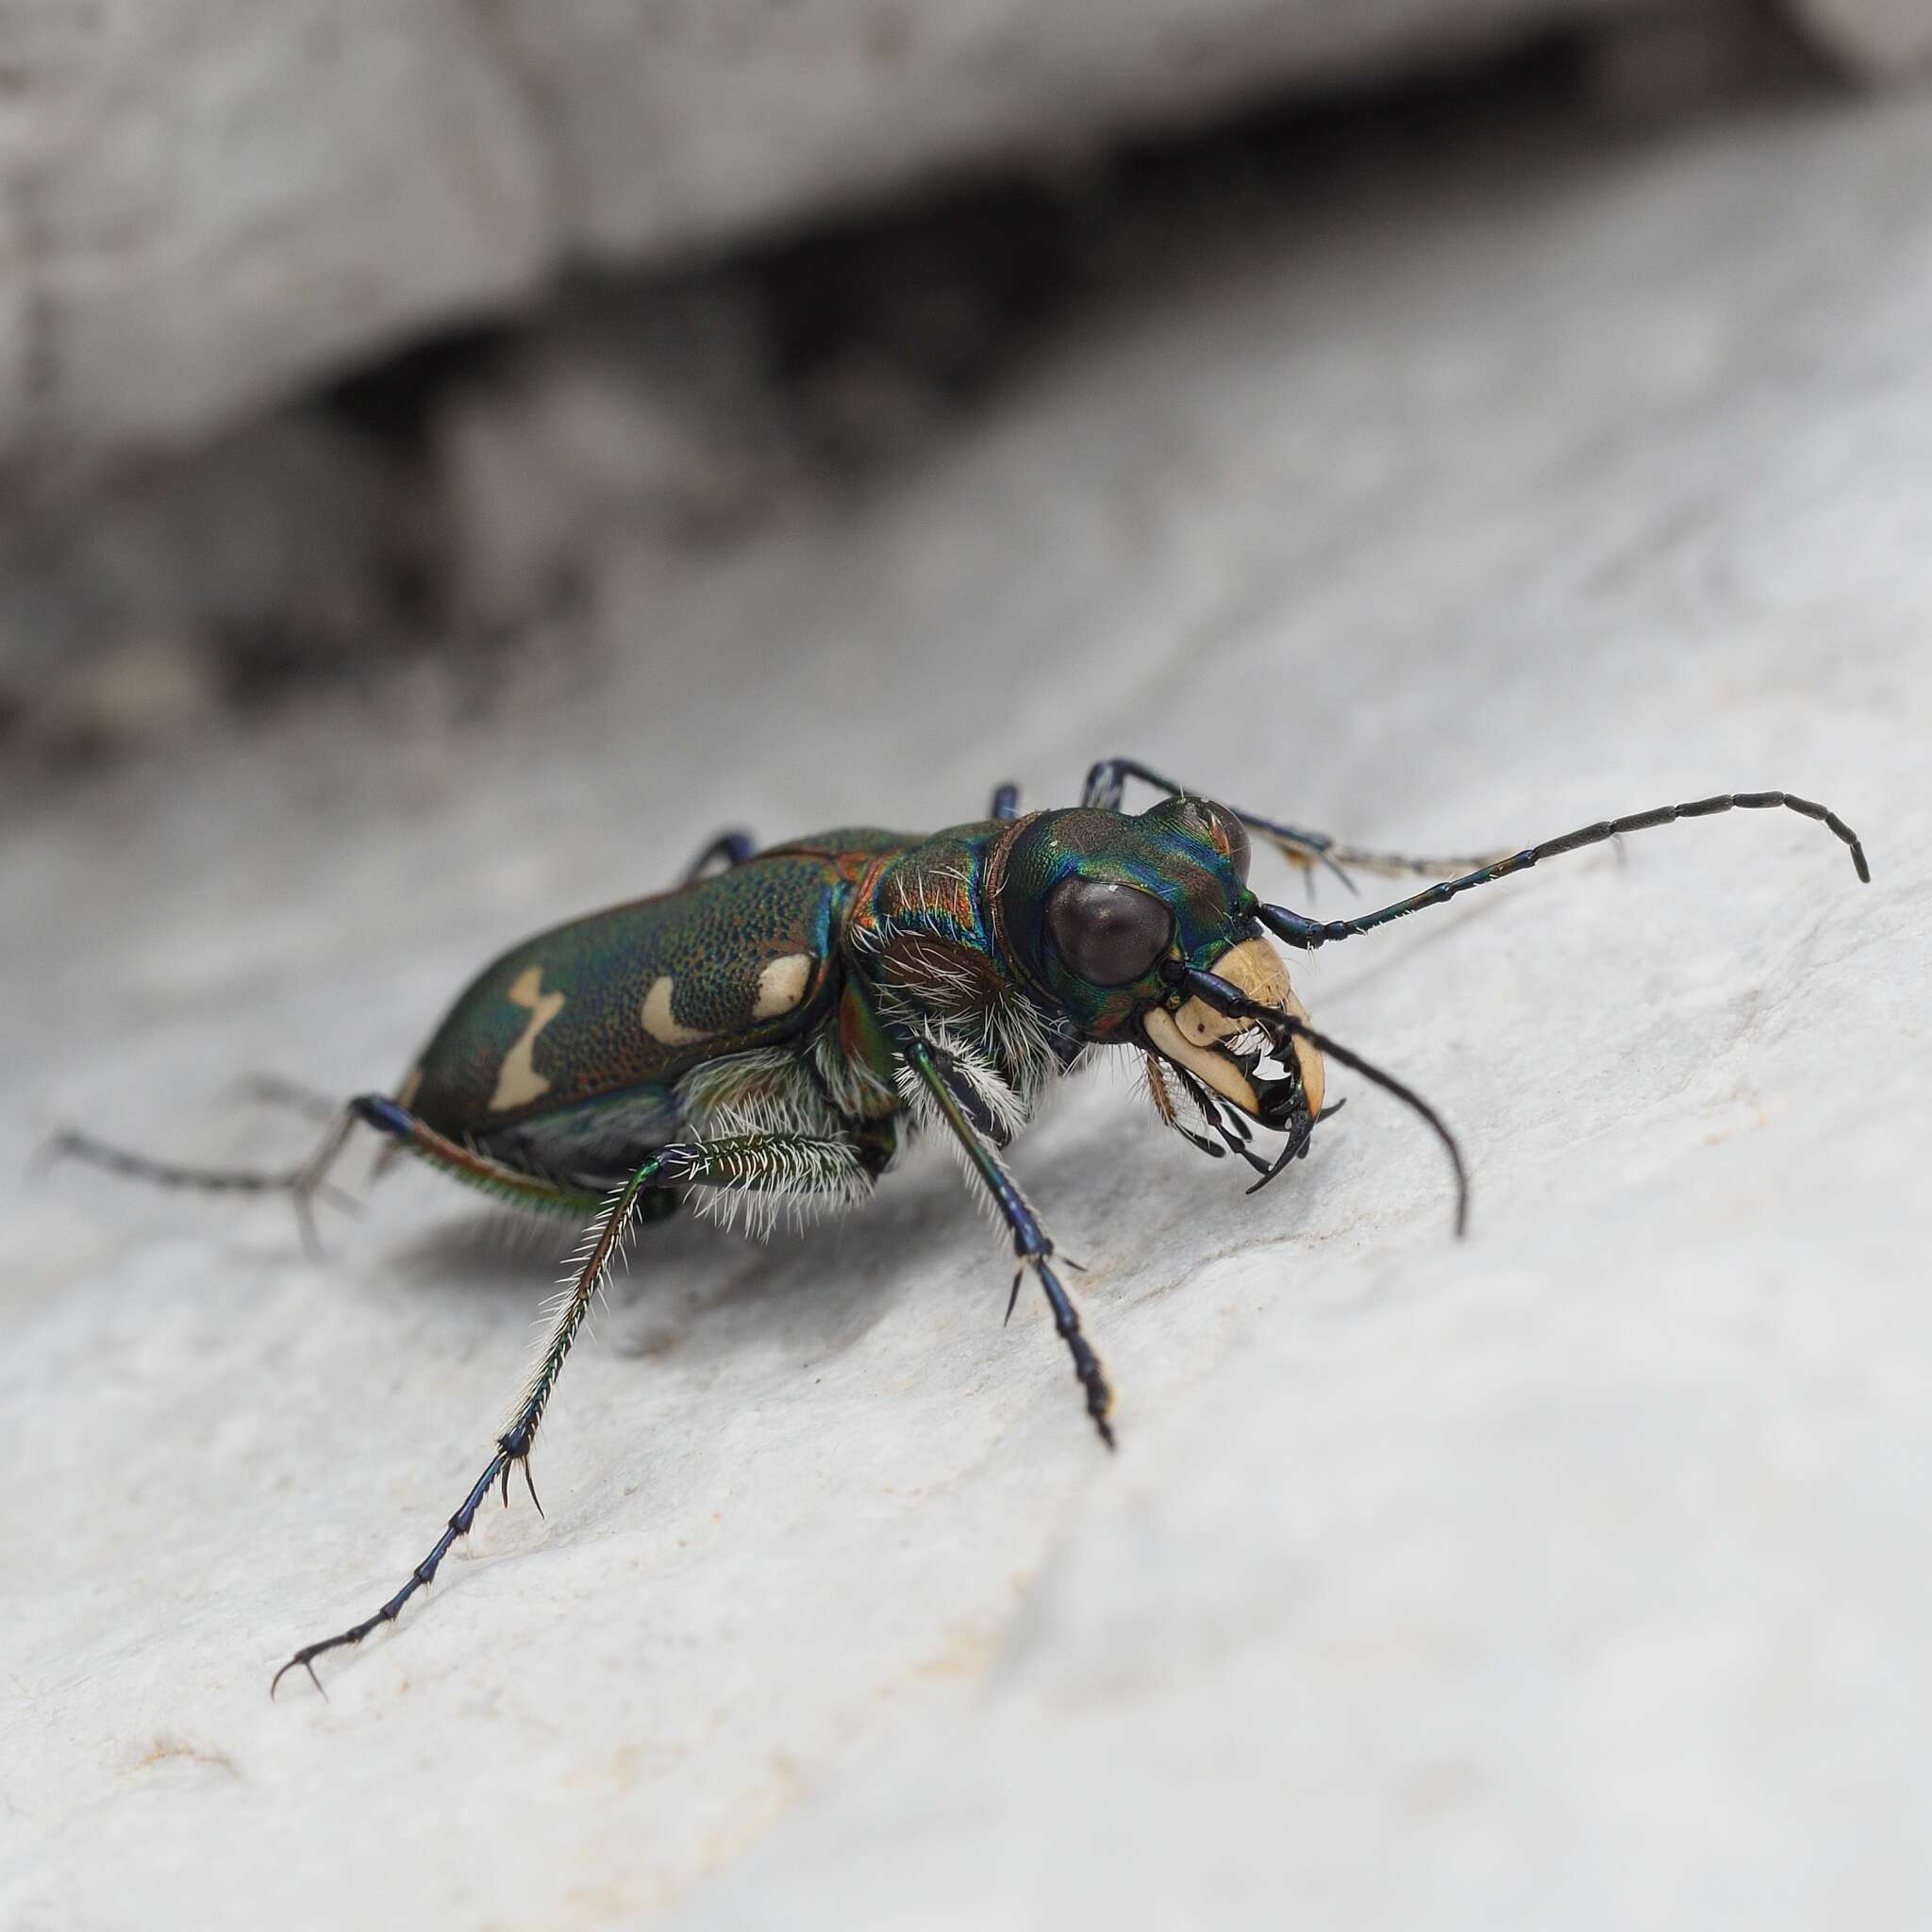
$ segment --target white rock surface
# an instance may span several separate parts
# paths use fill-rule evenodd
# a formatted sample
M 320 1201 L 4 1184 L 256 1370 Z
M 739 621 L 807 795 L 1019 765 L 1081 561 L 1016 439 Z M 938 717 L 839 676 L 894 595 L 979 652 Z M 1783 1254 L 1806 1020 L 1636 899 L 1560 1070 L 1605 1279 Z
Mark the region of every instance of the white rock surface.
M 891 500 L 683 573 L 613 547 L 595 606 L 635 654 L 614 680 L 530 688 L 497 727 L 322 726 L 10 809 L 5 830 L 0 1440 L 0 1924 L 24 1931 L 377 1925 L 758 1925 L 1908 1926 L 1932 1917 L 1924 1802 L 1932 1725 L 1932 1305 L 1925 1293 L 1932 876 L 1932 120 L 1904 108 L 1764 117 L 1669 142 L 1442 158 L 1424 181 L 1324 184 L 1320 206 L 1203 250 Z M 179 1155 L 281 1158 L 305 1130 L 237 1112 L 225 1083 L 263 1066 L 346 1091 L 392 1078 L 451 988 L 498 942 L 662 878 L 714 827 L 962 817 L 1005 775 L 1064 798 L 1091 755 L 1118 749 L 1370 841 L 1465 847 L 1732 785 L 1785 784 L 1838 803 L 1871 840 L 1871 889 L 1820 827 L 1763 814 L 1651 833 L 1322 957 L 1299 975 L 1317 1018 L 1421 1086 L 1462 1132 L 1477 1188 L 1472 1239 L 1451 1242 L 1442 1162 L 1412 1119 L 1344 1076 L 1350 1108 L 1294 1175 L 1259 1198 L 1156 1129 L 1117 1076 L 1072 1089 L 1017 1161 L 1067 1250 L 1122 1394 L 1120 1458 L 1097 1451 L 1039 1308 L 1000 1328 L 1001 1251 L 942 1164 L 898 1176 L 865 1218 L 760 1252 L 677 1224 L 659 1234 L 565 1382 L 537 1468 L 549 1514 L 500 1509 L 403 1628 L 268 1703 L 266 1675 L 292 1644 L 369 1609 L 420 1555 L 485 1454 L 550 1264 L 498 1250 L 426 1176 L 397 1180 L 309 1263 L 282 1215 L 22 1172 L 39 1133 L 75 1119 Z
M 1110 137 L 1197 117 L 1274 88 L 1448 58 L 1548 24 L 1644 8 L 1707 9 L 1724 0 L 1382 0 L 1340 8 L 1322 0 L 957 1 L 923 8 L 904 0 L 8 0 L 0 24 L 0 459 L 78 456 L 201 437 L 271 398 L 442 320 L 514 308 L 565 261 L 657 259 L 903 186 L 937 171 L 1068 157 Z
M 0 127 L 1 456 L 58 456 L 197 437 L 407 331 L 458 313 L 499 308 L 528 293 L 552 266 L 557 243 L 541 133 L 470 8 L 456 0 L 25 0 L 7 8 L 1 55 L 11 75 Z

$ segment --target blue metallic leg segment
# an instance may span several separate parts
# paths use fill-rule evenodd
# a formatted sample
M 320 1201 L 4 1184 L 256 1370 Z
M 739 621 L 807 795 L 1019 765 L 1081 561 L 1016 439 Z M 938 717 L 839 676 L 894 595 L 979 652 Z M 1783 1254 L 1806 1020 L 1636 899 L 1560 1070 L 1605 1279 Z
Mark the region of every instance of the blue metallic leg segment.
M 430 1585 L 448 1552 L 472 1528 L 476 1511 L 493 1486 L 500 1486 L 506 1507 L 512 1470 L 521 1467 L 533 1503 L 540 1508 L 527 1463 L 534 1441 L 560 1372 L 598 1291 L 624 1251 L 628 1230 L 652 1201 L 676 1186 L 747 1186 L 762 1162 L 766 1174 L 796 1175 L 813 1149 L 827 1145 L 800 1136 L 751 1135 L 668 1146 L 651 1157 L 603 1204 L 588 1232 L 575 1276 L 557 1313 L 544 1350 L 524 1389 L 511 1423 L 498 1439 L 494 1453 L 430 1550 L 399 1590 L 368 1618 L 333 1637 L 300 1648 L 275 1674 L 270 1694 L 289 1670 L 303 1668 L 321 1690 L 313 1660 L 334 1649 L 354 1646 L 385 1623 L 393 1623 L 410 1599 Z M 379 1096 L 363 1096 L 352 1105 L 358 1117 L 386 1132 L 413 1139 L 427 1130 L 395 1104 Z M 866 1170 L 867 1156 L 855 1147 L 851 1165 Z
M 680 884 L 688 885 L 695 882 L 722 861 L 722 870 L 730 870 L 745 862 L 757 850 L 753 836 L 742 829 L 732 829 L 719 835 L 701 851 L 681 875 Z
M 1035 1272 L 1049 1306 L 1057 1332 L 1067 1347 L 1085 1397 L 1087 1411 L 1108 1449 L 1116 1446 L 1109 1420 L 1113 1398 L 1102 1366 L 1083 1334 L 1075 1308 L 1050 1264 L 1055 1247 L 995 1152 L 969 1119 L 969 1105 L 958 1085 L 949 1077 L 941 1057 L 923 1041 L 906 1037 L 900 1047 L 978 1174 L 1013 1237 L 1015 1255 L 1021 1265 L 1014 1277 L 1013 1299 L 1027 1267 Z
M 348 1105 L 353 1118 L 391 1139 L 398 1148 L 413 1155 L 441 1173 L 488 1193 L 510 1206 L 581 1218 L 602 1206 L 598 1196 L 501 1163 L 469 1146 L 444 1137 L 396 1102 L 381 1094 L 357 1095 Z

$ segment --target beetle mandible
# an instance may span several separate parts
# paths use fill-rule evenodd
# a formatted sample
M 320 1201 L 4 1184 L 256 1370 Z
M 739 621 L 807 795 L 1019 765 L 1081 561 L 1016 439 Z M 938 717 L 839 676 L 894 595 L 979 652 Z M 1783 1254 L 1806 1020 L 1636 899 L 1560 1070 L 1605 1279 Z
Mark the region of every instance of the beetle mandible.
M 1195 795 L 1133 759 L 1110 758 L 1090 771 L 1079 808 L 1020 814 L 1014 787 L 999 788 L 988 817 L 925 837 L 859 827 L 758 849 L 744 833 L 725 833 L 700 856 L 677 888 L 539 934 L 488 965 L 461 993 L 393 1094 L 361 1094 L 337 1111 L 317 1152 L 291 1173 L 203 1169 L 148 1159 L 75 1132 L 57 1136 L 52 1151 L 171 1186 L 290 1193 L 304 1222 L 358 1123 L 445 1174 L 520 1208 L 578 1216 L 588 1226 L 546 1340 L 491 1457 L 430 1550 L 397 1591 L 362 1623 L 295 1651 L 272 1681 L 334 1649 L 358 1643 L 426 1587 L 491 1490 L 524 1474 L 556 1382 L 597 1292 L 635 1224 L 663 1218 L 684 1201 L 762 1233 L 781 1211 L 840 1211 L 862 1201 L 910 1138 L 926 1131 L 952 1141 L 1011 1235 L 1016 1261 L 1008 1315 L 1029 1271 L 1039 1282 L 1101 1439 L 1112 1446 L 1109 1384 L 1055 1267 L 1055 1247 L 1002 1158 L 1047 1083 L 1099 1048 L 1138 1050 L 1158 1118 L 1208 1155 L 1244 1160 L 1264 1185 L 1302 1154 L 1326 1114 L 1326 1059 L 1354 1070 L 1415 1108 L 1441 1138 L 1455 1168 L 1459 1234 L 1468 1192 L 1457 1142 L 1419 1095 L 1311 1026 L 1274 941 L 1305 951 L 1357 936 L 1557 855 L 1673 821 L 1740 809 L 1787 808 L 1822 823 L 1848 846 L 1859 880 L 1871 877 L 1860 841 L 1834 811 L 1784 791 L 1735 792 L 1605 821 L 1518 851 L 1454 860 L 1377 854 Z M 1259 899 L 1247 883 L 1252 835 L 1305 869 L 1456 874 L 1364 916 L 1323 922 Z M 1128 778 L 1164 794 L 1139 815 L 1120 809 Z M 1270 1157 L 1255 1149 L 1251 1123 L 1281 1137 Z

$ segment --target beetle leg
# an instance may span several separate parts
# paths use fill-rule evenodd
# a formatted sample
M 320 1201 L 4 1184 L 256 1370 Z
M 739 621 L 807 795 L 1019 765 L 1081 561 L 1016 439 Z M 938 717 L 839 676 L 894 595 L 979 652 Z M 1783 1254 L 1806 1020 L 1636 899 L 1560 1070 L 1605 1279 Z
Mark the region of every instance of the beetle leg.
M 655 1177 L 658 1162 L 654 1158 L 615 1192 L 589 1231 L 575 1274 L 532 1375 L 526 1383 L 510 1425 L 498 1440 L 495 1453 L 444 1527 L 442 1534 L 401 1588 L 370 1617 L 329 1638 L 299 1648 L 277 1671 L 271 1682 L 271 1696 L 288 1670 L 303 1667 L 321 1690 L 313 1659 L 334 1649 L 356 1645 L 383 1623 L 393 1623 L 410 1598 L 431 1583 L 449 1549 L 471 1529 L 476 1510 L 500 1478 L 507 1501 L 511 1465 L 524 1463 L 527 1481 L 527 1459 L 541 1418 L 560 1370 L 593 1299 L 619 1251 L 639 1200 Z
M 323 1197 L 351 1215 L 358 1211 L 356 1202 L 328 1182 L 327 1176 L 338 1158 L 356 1117 L 351 1108 L 333 1108 L 329 1127 L 314 1152 L 296 1167 L 282 1171 L 214 1168 L 163 1161 L 122 1148 L 75 1130 L 64 1130 L 50 1138 L 42 1154 L 47 1166 L 67 1158 L 125 1177 L 144 1180 L 159 1187 L 214 1192 L 287 1192 L 293 1203 L 306 1250 L 313 1257 L 320 1253 L 313 1219 L 313 1203 Z
M 1011 783 L 1004 783 L 996 788 L 991 797 L 988 816 L 996 821 L 1012 821 L 1019 816 L 1019 788 Z
M 501 1485 L 507 1505 L 511 1473 L 521 1468 L 534 1504 L 537 1499 L 527 1462 L 550 1397 L 593 1301 L 621 1255 L 631 1224 L 654 1194 L 679 1186 L 808 1188 L 810 1174 L 831 1174 L 830 1151 L 836 1149 L 844 1157 L 835 1164 L 839 1176 L 870 1179 L 873 1159 L 858 1141 L 847 1142 L 799 1135 L 752 1134 L 668 1146 L 652 1156 L 601 1207 L 591 1222 L 544 1343 L 493 1454 L 429 1552 L 398 1591 L 371 1616 L 332 1637 L 299 1648 L 275 1674 L 270 1693 L 291 1669 L 304 1668 L 315 1682 L 314 1660 L 329 1651 L 358 1644 L 379 1625 L 395 1621 L 409 1599 L 430 1584 L 452 1546 L 470 1532 L 477 1509 L 494 1486 Z M 378 1106 L 408 1121 L 401 1109 L 386 1100 Z
M 288 1192 L 293 1203 L 306 1249 L 312 1257 L 320 1253 L 313 1219 L 313 1203 L 323 1197 L 351 1215 L 358 1211 L 357 1203 L 327 1181 L 353 1125 L 360 1121 L 442 1172 L 518 1207 L 579 1215 L 596 1208 L 599 1197 L 508 1166 L 443 1136 L 386 1096 L 366 1093 L 329 1109 L 330 1125 L 315 1152 L 296 1167 L 283 1171 L 207 1168 L 158 1160 L 71 1130 L 55 1135 L 44 1151 L 48 1163 L 70 1158 L 115 1174 L 165 1187 L 214 1192 Z
M 785 1132 L 746 1132 L 665 1149 L 660 1180 L 710 1191 L 719 1197 L 716 1218 L 727 1226 L 735 1224 L 741 1206 L 747 1209 L 747 1232 L 762 1236 L 787 1203 L 802 1208 L 819 1204 L 835 1209 L 852 1205 L 868 1193 L 896 1150 L 896 1131 L 891 1120 L 858 1124 L 854 1134 L 824 1137 Z
M 1307 873 L 1319 864 L 1326 868 L 1353 891 L 1349 868 L 1388 874 L 1415 874 L 1436 875 L 1491 865 L 1505 856 L 1502 850 L 1469 857 L 1420 858 L 1370 850 L 1321 832 L 1290 825 L 1238 808 L 1230 808 L 1245 826 Z M 1081 803 L 1090 808 L 1119 810 L 1125 780 L 1133 777 L 1171 796 L 1190 795 L 1187 789 L 1133 759 L 1116 758 L 1099 761 L 1088 773 Z
M 602 1205 L 598 1194 L 568 1187 L 547 1177 L 512 1167 L 437 1132 L 397 1103 L 378 1094 L 364 1094 L 352 1099 L 348 1108 L 357 1120 L 391 1138 L 395 1149 L 411 1153 L 440 1172 L 518 1208 L 581 1216 L 593 1212 Z
M 233 1091 L 242 1098 L 253 1104 L 276 1108 L 298 1114 L 319 1124 L 334 1121 L 341 1104 L 329 1095 L 302 1082 L 273 1074 L 262 1074 L 243 1077 L 235 1083 Z
M 730 870 L 745 862 L 757 849 L 753 836 L 742 829 L 732 829 L 718 835 L 696 857 L 682 874 L 680 883 L 684 885 L 694 883 L 708 873 L 713 865 L 722 860 L 724 870 Z
M 1082 1332 L 1076 1310 L 1052 1268 L 1054 1245 L 991 1145 L 973 1125 L 965 1103 L 924 1041 L 908 1037 L 900 1048 L 974 1168 L 1013 1237 L 1016 1259 L 1015 1292 L 1025 1269 L 1033 1269 L 1048 1303 L 1057 1331 L 1070 1352 L 1077 1378 L 1085 1393 L 1087 1410 L 1105 1444 L 1115 1447 L 1109 1418 L 1113 1398 L 1102 1365 Z

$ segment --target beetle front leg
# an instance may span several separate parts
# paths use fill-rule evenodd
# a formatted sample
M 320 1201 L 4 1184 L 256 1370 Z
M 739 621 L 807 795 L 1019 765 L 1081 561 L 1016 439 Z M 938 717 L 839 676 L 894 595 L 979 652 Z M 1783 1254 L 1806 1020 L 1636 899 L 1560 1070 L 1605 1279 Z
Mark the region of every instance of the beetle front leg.
M 1503 850 L 1465 857 L 1420 858 L 1369 850 L 1318 831 L 1292 826 L 1235 807 L 1228 807 L 1244 825 L 1306 872 L 1323 864 L 1353 890 L 1349 868 L 1388 874 L 1444 875 L 1492 864 L 1507 855 Z M 1089 771 L 1081 798 L 1085 807 L 1119 810 L 1126 779 L 1137 779 L 1170 796 L 1208 795 L 1184 787 L 1133 759 L 1116 758 L 1099 761 Z
M 1019 1263 L 1008 1309 L 1009 1317 L 1025 1269 L 1033 1269 L 1048 1303 L 1058 1333 L 1067 1347 L 1085 1397 L 1087 1411 L 1105 1444 L 1111 1450 L 1116 1445 L 1109 1419 L 1113 1399 L 1103 1366 L 1084 1336 L 1074 1306 L 1051 1266 L 1054 1245 L 994 1150 L 969 1119 L 966 1108 L 935 1053 L 923 1040 L 906 1039 L 901 1049 L 977 1173 L 1013 1236 L 1015 1256 Z

